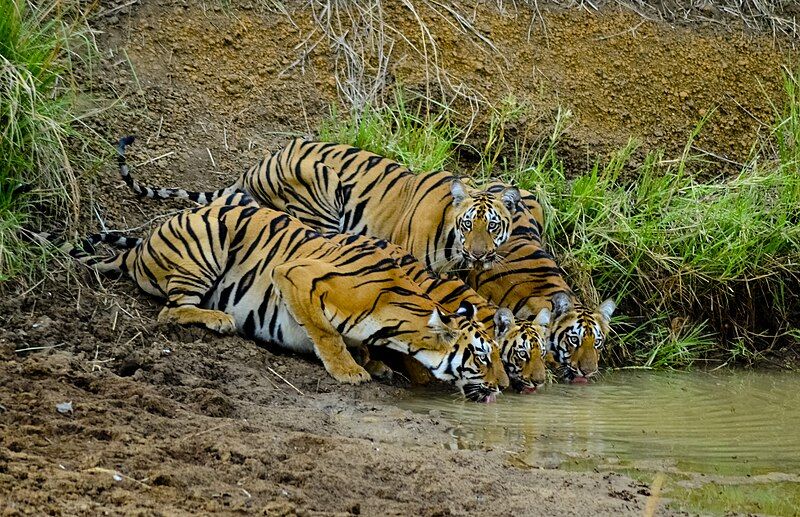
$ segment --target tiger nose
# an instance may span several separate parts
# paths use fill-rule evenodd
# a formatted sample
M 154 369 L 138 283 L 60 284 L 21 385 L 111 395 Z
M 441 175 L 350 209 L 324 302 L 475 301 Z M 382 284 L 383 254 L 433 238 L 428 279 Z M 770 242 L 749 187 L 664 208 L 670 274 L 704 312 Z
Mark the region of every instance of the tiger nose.
M 482 250 L 473 250 L 472 255 L 475 260 L 479 262 L 487 261 L 492 258 L 493 251 L 484 249 Z

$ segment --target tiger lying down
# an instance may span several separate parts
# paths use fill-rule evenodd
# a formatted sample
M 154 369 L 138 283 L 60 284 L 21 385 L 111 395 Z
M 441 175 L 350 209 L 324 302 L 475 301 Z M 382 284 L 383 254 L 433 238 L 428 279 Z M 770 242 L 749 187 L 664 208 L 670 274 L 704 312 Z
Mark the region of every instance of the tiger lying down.
M 476 308 L 476 316 L 495 337 L 500 347 L 500 357 L 512 387 L 520 393 L 532 393 L 547 380 L 545 358 L 552 362 L 552 353 L 548 353 L 547 344 L 548 325 L 550 321 L 550 310 L 542 308 L 534 319 L 516 320 L 509 309 L 500 309 L 487 301 L 458 279 L 443 277 L 430 273 L 417 259 L 400 247 L 390 242 L 372 237 L 347 234 L 327 234 L 327 238 L 334 243 L 351 246 L 359 246 L 365 251 L 379 255 L 386 253 L 401 267 L 408 277 L 447 311 L 456 311 L 461 304 L 470 304 Z
M 409 355 L 426 367 L 436 379 L 453 382 L 470 401 L 493 402 L 499 388 L 510 384 L 500 360 L 500 349 L 483 324 L 475 318 L 476 308 L 464 300 L 453 313 L 446 312 L 406 275 L 390 255 L 377 253 L 375 247 L 331 241 L 282 212 L 257 207 L 245 196 L 238 194 L 214 204 L 186 211 L 167 220 L 144 240 L 119 238 L 117 244 L 133 246 L 110 258 L 97 258 L 67 243 L 61 249 L 99 272 L 128 274 L 145 292 L 168 300 L 158 320 L 201 325 L 222 333 L 241 332 L 245 337 L 276 342 L 291 350 L 316 353 L 332 376 L 340 382 L 357 384 L 371 379 L 364 367 L 356 363 L 346 346 L 383 346 Z M 504 336 L 514 322 L 509 311 L 497 311 Z

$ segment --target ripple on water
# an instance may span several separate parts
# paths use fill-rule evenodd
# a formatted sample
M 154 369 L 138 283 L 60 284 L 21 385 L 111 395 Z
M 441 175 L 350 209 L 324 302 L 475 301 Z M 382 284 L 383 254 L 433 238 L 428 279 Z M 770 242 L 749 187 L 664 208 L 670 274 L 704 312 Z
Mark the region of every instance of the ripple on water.
M 800 377 L 790 372 L 716 372 L 662 373 L 622 371 L 606 373 L 600 381 L 587 386 L 551 385 L 532 395 L 505 394 L 493 405 L 475 404 L 445 396 L 427 397 L 421 392 L 399 403 L 404 408 L 422 412 L 435 410 L 454 424 L 453 441 L 449 446 L 470 447 L 492 445 L 520 451 L 528 461 L 534 462 L 560 457 L 617 458 L 633 462 L 659 460 L 691 466 L 692 470 L 711 471 L 722 470 L 733 475 L 775 471 L 800 474 Z

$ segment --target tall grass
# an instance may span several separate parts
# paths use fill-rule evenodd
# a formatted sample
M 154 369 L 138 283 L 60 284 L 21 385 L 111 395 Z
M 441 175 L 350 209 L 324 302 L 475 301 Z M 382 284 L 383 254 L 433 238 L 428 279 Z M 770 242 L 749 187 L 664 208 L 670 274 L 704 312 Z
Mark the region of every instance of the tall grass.
M 37 225 L 41 214 L 69 223 L 77 216 L 80 198 L 73 158 L 68 150 L 68 140 L 78 135 L 72 127 L 78 118 L 75 102 L 77 87 L 73 76 L 74 68 L 92 46 L 92 39 L 77 10 L 77 1 L 72 9 L 69 2 L 47 1 L 33 4 L 22 0 L 0 0 L 0 282 L 18 273 L 31 270 L 38 252 L 29 248 L 20 235 L 22 225 Z M 24 195 L 20 185 L 28 187 L 34 191 Z
M 692 133 L 681 158 L 666 162 L 660 152 L 649 153 L 635 172 L 633 182 L 620 182 L 620 177 L 637 145 L 632 141 L 603 164 L 596 164 L 592 170 L 575 178 L 568 178 L 562 163 L 555 154 L 557 135 L 537 160 L 513 173 L 521 187 L 534 191 L 547 210 L 546 237 L 573 282 L 587 299 L 616 296 L 629 320 L 616 359 L 650 367 L 683 367 L 705 359 L 748 361 L 777 344 L 796 343 L 791 330 L 799 324 L 800 308 L 796 292 L 800 286 L 800 151 L 799 147 L 800 113 L 796 74 L 786 73 L 786 106 L 776 111 L 776 121 L 770 141 L 761 146 L 748 165 L 735 177 L 704 182 L 687 173 L 688 165 L 703 167 L 691 153 L 692 142 L 702 129 L 703 120 Z
M 738 175 L 704 182 L 694 178 L 709 177 L 704 164 L 692 151 L 693 140 L 701 133 L 705 118 L 691 133 L 681 157 L 666 161 L 661 151 L 649 152 L 631 174 L 632 160 L 640 145 L 633 139 L 607 159 L 575 177 L 568 175 L 558 152 L 559 139 L 569 124 L 570 112 L 559 110 L 550 135 L 536 145 L 523 149 L 503 137 L 504 118 L 520 115 L 512 102 L 490 119 L 487 142 L 474 169 L 476 177 L 499 176 L 535 193 L 546 211 L 545 242 L 567 272 L 569 282 L 587 303 L 613 296 L 620 304 L 612 362 L 654 368 L 689 367 L 705 361 L 751 363 L 776 346 L 796 343 L 800 321 L 800 173 L 800 91 L 797 74 L 785 74 L 786 103 L 776 108 L 776 122 L 769 136 Z M 326 124 L 321 137 L 363 146 L 406 162 L 423 163 L 430 147 L 418 141 L 430 139 L 430 146 L 443 149 L 426 167 L 442 167 L 452 157 L 454 132 L 434 117 L 410 114 L 403 104 L 353 120 L 334 119 Z M 414 139 L 396 138 L 396 134 L 414 135 Z

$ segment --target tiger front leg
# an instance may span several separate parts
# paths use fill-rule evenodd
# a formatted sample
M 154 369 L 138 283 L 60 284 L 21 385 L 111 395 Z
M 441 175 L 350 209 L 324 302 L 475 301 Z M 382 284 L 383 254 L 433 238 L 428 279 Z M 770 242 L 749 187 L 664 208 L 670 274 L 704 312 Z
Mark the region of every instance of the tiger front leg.
M 236 322 L 232 316 L 219 310 L 203 309 L 198 306 L 204 293 L 210 287 L 203 284 L 205 283 L 199 273 L 197 277 L 185 278 L 174 275 L 168 282 L 167 287 L 168 304 L 160 312 L 158 316 L 158 322 L 170 322 L 187 325 L 192 324 L 197 324 L 222 334 L 233 334 L 236 330 Z
M 162 309 L 158 316 L 158 322 L 171 322 L 185 325 L 192 324 L 202 325 L 211 330 L 223 334 L 232 334 L 236 332 L 236 324 L 234 319 L 231 315 L 215 310 L 204 309 L 194 306 L 181 306 L 173 307 L 167 306 Z
M 358 384 L 371 380 L 371 376 L 362 366 L 358 365 L 348 350 L 341 336 L 324 314 L 321 303 L 325 287 L 324 282 L 314 283 L 315 279 L 333 270 L 329 264 L 312 259 L 289 262 L 275 268 L 273 272 L 273 281 L 289 311 L 294 318 L 304 329 L 313 343 L 315 352 L 322 362 L 329 374 L 339 382 L 353 384 Z
M 369 348 L 366 345 L 362 345 L 349 349 L 355 351 L 354 357 L 357 363 L 365 368 L 372 378 L 387 382 L 393 379 L 394 373 L 391 368 L 382 361 L 374 359 L 370 356 Z

